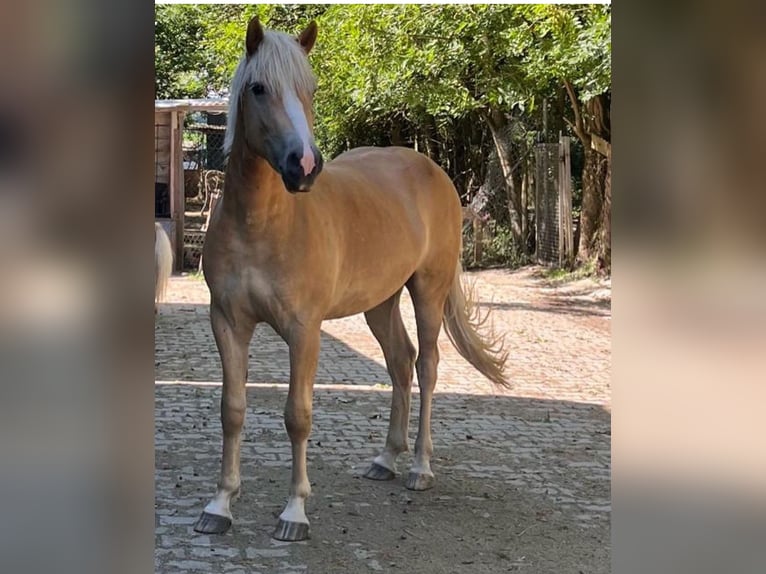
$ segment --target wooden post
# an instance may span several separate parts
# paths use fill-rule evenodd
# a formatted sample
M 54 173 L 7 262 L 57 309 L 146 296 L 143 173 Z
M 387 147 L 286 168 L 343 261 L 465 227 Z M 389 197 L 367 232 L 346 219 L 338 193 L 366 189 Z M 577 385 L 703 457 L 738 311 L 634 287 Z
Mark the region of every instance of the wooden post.
M 167 197 L 168 203 L 157 213 L 156 195 L 155 196 L 155 217 L 163 218 L 170 217 L 171 200 L 170 173 L 171 121 L 170 114 L 166 111 L 155 111 L 155 194 L 158 193 L 158 186 L 164 186 L 168 194 Z
M 542 191 L 540 188 L 544 181 L 541 175 L 543 168 L 542 164 L 543 160 L 543 156 L 541 144 L 536 144 L 534 152 L 535 158 L 534 193 L 535 217 L 535 247 L 534 258 L 537 263 L 540 263 L 542 250 L 541 247 L 541 199 Z
M 570 137 L 560 135 L 559 144 L 560 148 L 559 175 L 559 267 L 571 265 L 573 256 L 573 235 L 572 212 L 571 167 Z
M 182 145 L 183 119 L 184 114 L 183 110 L 173 109 L 171 113 L 170 171 L 171 218 L 175 224 L 175 265 L 176 271 L 182 271 L 184 255 L 184 212 L 185 206 Z
M 521 211 L 520 215 L 521 231 L 521 236 L 524 243 L 521 247 L 523 255 L 527 253 L 528 237 L 528 222 L 527 203 L 529 179 L 528 160 L 523 158 L 519 168 L 523 169 L 520 194 L 520 203 Z

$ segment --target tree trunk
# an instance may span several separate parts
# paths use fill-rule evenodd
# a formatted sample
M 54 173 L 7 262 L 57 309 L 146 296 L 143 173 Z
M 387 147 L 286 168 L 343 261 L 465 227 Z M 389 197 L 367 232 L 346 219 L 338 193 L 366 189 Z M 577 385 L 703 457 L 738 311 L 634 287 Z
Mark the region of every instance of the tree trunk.
M 488 124 L 499 160 L 503 176 L 508 203 L 512 235 L 515 249 L 520 253 L 525 253 L 521 220 L 522 215 L 520 173 L 513 169 L 514 157 L 508 119 L 504 113 L 495 107 L 491 108 L 487 117 Z
M 604 201 L 602 209 L 602 222 L 601 226 L 602 232 L 602 251 L 599 262 L 599 271 L 607 275 L 611 275 L 611 154 L 606 159 L 607 163 L 606 168 Z
M 402 136 L 401 127 L 401 121 L 396 117 L 392 119 L 391 130 L 391 145 L 396 146 L 404 146 L 405 144 L 404 140 Z
M 575 122 L 569 124 L 584 146 L 584 162 L 582 178 L 583 191 L 579 243 L 577 253 L 577 260 L 582 263 L 597 260 L 599 267 L 611 267 L 611 253 L 608 244 L 611 238 L 611 215 L 603 210 L 611 210 L 611 171 L 610 150 L 604 156 L 603 144 L 597 152 L 593 147 L 594 140 L 602 143 L 610 149 L 610 137 L 609 96 L 604 94 L 590 98 L 582 108 L 571 84 L 565 79 L 564 83 L 575 117 Z M 609 188 L 609 194 L 607 199 L 607 181 Z
M 529 186 L 529 175 L 528 162 L 526 159 L 521 162 L 520 168 L 523 172 L 521 181 L 520 192 L 521 225 L 522 243 L 522 252 L 526 254 L 528 253 L 528 241 L 527 241 L 529 232 L 528 227 L 528 208 Z
M 529 210 L 531 206 L 534 209 L 535 196 L 537 187 L 534 155 L 530 155 L 526 160 L 528 181 L 527 186 L 527 193 L 524 208 L 525 217 L 527 222 L 527 234 L 525 237 L 526 254 L 533 254 L 536 249 L 535 227 L 538 223 L 535 219 L 535 226 L 529 225 Z
M 423 123 L 423 135 L 426 151 L 426 155 L 436 163 L 441 165 L 441 156 L 437 138 L 436 135 L 436 126 L 434 118 L 430 117 Z
M 578 259 L 582 262 L 589 261 L 602 255 L 602 225 L 604 221 L 602 214 L 604 199 L 604 189 L 607 162 L 605 158 L 593 149 L 586 148 L 584 162 L 582 181 L 583 189 L 580 234 L 580 241 L 578 251 Z

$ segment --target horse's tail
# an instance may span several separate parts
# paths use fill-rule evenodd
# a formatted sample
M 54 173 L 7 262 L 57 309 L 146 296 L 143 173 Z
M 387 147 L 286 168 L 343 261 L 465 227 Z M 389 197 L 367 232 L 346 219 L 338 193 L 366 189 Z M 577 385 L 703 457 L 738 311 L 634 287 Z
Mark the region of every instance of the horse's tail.
M 486 324 L 489 312 L 482 317 L 476 300 L 474 286 L 461 282 L 462 266 L 458 260 L 456 273 L 445 306 L 443 321 L 447 335 L 459 354 L 480 372 L 496 385 L 508 388 L 510 384 L 506 378 L 505 367 L 507 356 L 502 337 L 495 334 L 490 326 L 486 325 L 485 334 L 478 332 Z
M 172 247 L 169 237 L 160 224 L 155 222 L 155 304 L 164 299 L 167 286 L 172 270 L 173 258 Z

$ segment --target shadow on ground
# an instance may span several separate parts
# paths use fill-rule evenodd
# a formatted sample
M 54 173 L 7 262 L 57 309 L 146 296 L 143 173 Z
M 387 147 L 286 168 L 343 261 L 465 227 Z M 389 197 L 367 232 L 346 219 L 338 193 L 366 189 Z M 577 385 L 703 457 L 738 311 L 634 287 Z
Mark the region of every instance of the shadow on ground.
M 542 303 L 531 305 L 527 303 L 507 302 L 491 302 L 482 303 L 482 307 L 490 309 L 528 311 L 540 313 L 555 313 L 567 315 L 586 317 L 611 317 L 611 304 L 609 301 L 593 300 L 565 300 L 549 299 Z
M 155 372 L 157 380 L 202 381 L 222 381 L 220 360 L 209 321 L 208 305 L 186 303 L 182 304 L 162 304 L 162 313 L 157 317 L 155 333 Z M 384 364 L 379 363 L 354 349 L 342 341 L 323 331 L 321 338 L 320 358 L 315 381 L 320 384 L 325 383 L 375 385 L 379 384 L 390 385 L 390 379 Z M 249 382 L 289 382 L 289 358 L 287 345 L 267 324 L 258 324 L 250 347 Z M 370 333 L 370 341 L 375 341 Z
M 286 345 L 268 327 L 260 326 L 252 343 L 246 426 L 242 446 L 242 496 L 234 505 L 235 525 L 226 536 L 204 536 L 193 533 L 193 523 L 215 489 L 220 463 L 220 363 L 204 305 L 164 305 L 156 328 L 156 380 L 169 382 L 156 384 L 156 571 L 170 574 L 178 572 L 291 573 L 420 572 L 424 573 L 575 572 L 609 572 L 610 460 L 610 415 L 599 405 L 518 397 L 448 393 L 436 391 L 433 409 L 434 470 L 438 481 L 434 490 L 418 494 L 404 489 L 404 480 L 412 455 L 402 455 L 399 470 L 405 474 L 390 482 L 369 482 L 360 476 L 385 442 L 391 397 L 386 367 L 324 332 L 314 400 L 314 419 L 309 454 L 309 474 L 314 491 L 307 507 L 313 534 L 308 542 L 286 545 L 276 543 L 269 537 L 287 495 L 291 456 L 282 416 L 289 377 Z M 419 395 L 414 392 L 409 444 L 413 446 L 418 423 Z
M 275 545 L 269 538 L 287 493 L 291 453 L 281 417 L 287 389 L 260 385 L 248 387 L 248 412 L 242 450 L 243 495 L 235 505 L 235 526 L 229 534 L 220 537 L 195 535 L 191 525 L 214 490 L 220 463 L 219 385 L 180 384 L 156 386 L 158 559 L 162 572 L 180 572 L 189 567 L 182 558 L 194 557 L 215 572 L 223 565 L 241 565 L 246 572 L 302 571 L 315 572 L 412 571 L 428 573 L 529 571 L 540 572 L 609 572 L 609 415 L 599 406 L 566 402 L 472 395 L 436 394 L 433 407 L 434 467 L 438 483 L 433 490 L 417 494 L 404 489 L 404 475 L 390 482 L 371 482 L 360 477 L 386 438 L 390 391 L 365 388 L 316 389 L 313 431 L 309 451 L 309 474 L 314 490 L 307 509 L 312 525 L 312 540 L 287 546 Z M 415 393 L 410 438 L 414 445 L 419 400 Z M 404 454 L 399 469 L 405 474 L 412 456 Z

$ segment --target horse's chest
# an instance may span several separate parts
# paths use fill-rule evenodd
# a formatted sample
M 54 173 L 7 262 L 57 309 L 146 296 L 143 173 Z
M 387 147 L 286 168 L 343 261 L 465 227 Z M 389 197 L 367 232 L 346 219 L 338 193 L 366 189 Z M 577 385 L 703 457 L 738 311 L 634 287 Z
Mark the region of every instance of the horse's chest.
M 271 306 L 279 302 L 281 298 L 278 286 L 274 284 L 274 281 L 265 273 L 257 269 L 251 269 L 246 274 L 246 278 L 244 286 L 248 296 L 255 307 L 260 308 Z
M 267 322 L 276 328 L 289 322 L 296 314 L 296 306 L 295 295 L 290 289 L 290 284 L 279 277 L 274 277 L 272 273 L 256 269 L 251 269 L 246 274 L 244 285 L 251 306 L 259 320 Z

